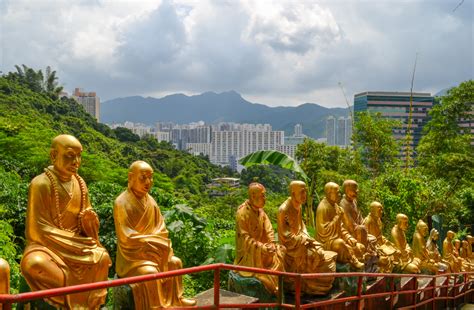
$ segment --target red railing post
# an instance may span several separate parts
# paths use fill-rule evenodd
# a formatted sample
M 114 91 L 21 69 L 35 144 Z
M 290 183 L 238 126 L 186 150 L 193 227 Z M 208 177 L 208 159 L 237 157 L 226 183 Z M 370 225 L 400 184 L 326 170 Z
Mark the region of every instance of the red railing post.
M 357 304 L 357 308 L 358 310 L 362 310 L 364 307 L 362 301 L 362 282 L 363 276 L 359 275 L 358 280 L 357 296 L 358 296 Z
M 296 276 L 295 289 L 295 309 L 300 309 L 301 305 L 301 291 L 302 281 L 301 274 L 299 274 Z
M 432 310 L 435 310 L 436 306 L 435 307 L 436 303 L 436 293 L 437 281 L 438 277 L 434 276 L 433 277 L 433 281 L 432 298 Z
M 214 305 L 216 309 L 219 309 L 220 303 L 220 263 L 214 270 Z
M 394 307 L 394 297 L 395 299 L 394 294 L 395 278 L 396 277 L 390 277 L 391 281 L 390 286 L 391 291 L 390 300 L 390 309 L 393 309 Z

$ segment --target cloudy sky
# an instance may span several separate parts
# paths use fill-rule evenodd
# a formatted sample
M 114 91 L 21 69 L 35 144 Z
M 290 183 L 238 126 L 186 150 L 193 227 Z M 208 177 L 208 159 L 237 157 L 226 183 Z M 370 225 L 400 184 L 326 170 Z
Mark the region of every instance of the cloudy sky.
M 75 87 L 97 92 L 103 101 L 119 97 L 135 95 L 160 97 L 172 93 L 198 94 L 207 91 L 217 92 L 235 90 L 248 100 L 273 106 L 282 105 L 295 105 L 312 102 L 331 107 L 346 106 L 340 83 L 351 103 L 355 93 L 368 90 L 409 91 L 416 54 L 417 60 L 414 90 L 435 93 L 442 89 L 474 77 L 473 0 L 427 0 L 421 1 L 370 0 L 366 1 L 346 0 L 194 0 L 0 0 L 0 71 L 6 72 L 13 71 L 16 63 L 40 69 L 50 65 L 57 71 L 61 82 L 69 92 Z

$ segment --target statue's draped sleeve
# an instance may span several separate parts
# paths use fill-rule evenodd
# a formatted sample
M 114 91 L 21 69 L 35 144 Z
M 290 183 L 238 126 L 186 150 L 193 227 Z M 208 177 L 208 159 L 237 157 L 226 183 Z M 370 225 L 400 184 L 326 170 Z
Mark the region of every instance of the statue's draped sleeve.
M 114 207 L 114 217 L 117 237 L 118 241 L 116 269 L 119 276 L 124 277 L 131 271 L 141 266 L 153 266 L 157 268 L 161 271 L 166 271 L 169 258 L 173 255 L 171 244 L 165 224 L 159 208 L 153 198 L 147 194 L 146 204 L 142 206 L 130 191 L 126 191 L 117 198 Z

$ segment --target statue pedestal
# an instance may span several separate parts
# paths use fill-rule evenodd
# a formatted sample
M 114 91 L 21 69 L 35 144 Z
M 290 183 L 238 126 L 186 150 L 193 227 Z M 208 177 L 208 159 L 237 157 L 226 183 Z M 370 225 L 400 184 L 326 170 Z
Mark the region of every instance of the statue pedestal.
M 230 271 L 228 279 L 228 287 L 229 291 L 244 295 L 249 296 L 256 298 L 261 302 L 276 302 L 276 296 L 274 296 L 267 291 L 261 281 L 253 277 L 244 277 L 234 271 Z

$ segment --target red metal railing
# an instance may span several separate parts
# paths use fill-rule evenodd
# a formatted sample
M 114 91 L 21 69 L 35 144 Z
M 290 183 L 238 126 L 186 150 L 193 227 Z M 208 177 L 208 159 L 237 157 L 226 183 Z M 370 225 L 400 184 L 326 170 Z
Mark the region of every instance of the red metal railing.
M 395 307 L 395 299 L 401 296 L 412 294 L 413 302 L 402 309 L 416 308 L 430 303 L 434 308 L 437 301 L 455 302 L 462 297 L 465 304 L 467 296 L 474 296 L 474 272 L 465 272 L 453 274 L 428 275 L 416 274 L 395 274 L 350 272 L 342 273 L 325 273 L 301 274 L 273 271 L 263 269 L 223 264 L 212 264 L 153 274 L 105 281 L 31 292 L 16 294 L 0 294 L 0 304 L 3 304 L 4 309 L 10 309 L 13 303 L 25 302 L 44 298 L 100 289 L 153 280 L 206 271 L 214 271 L 214 304 L 210 305 L 189 307 L 188 308 L 210 309 L 229 308 L 246 308 L 277 307 L 287 309 L 304 309 L 339 304 L 353 303 L 355 309 L 364 309 L 364 301 L 379 298 L 390 298 L 390 308 Z M 276 302 L 249 304 L 222 304 L 220 300 L 220 270 L 247 271 L 257 273 L 274 275 L 279 277 L 279 283 L 283 283 L 283 277 L 295 278 L 295 300 L 294 304 L 283 303 L 282 292 L 280 291 Z M 301 304 L 301 285 L 303 280 L 329 276 L 334 277 L 357 277 L 357 292 L 354 296 L 350 296 Z M 370 294 L 363 292 L 364 277 L 391 279 L 390 286 L 390 291 Z M 430 284 L 423 288 L 419 288 L 403 290 L 395 290 L 394 278 L 412 278 L 416 280 L 422 278 L 428 279 Z M 419 300 L 418 294 L 430 291 L 430 297 Z M 437 285 L 436 278 L 444 278 L 443 284 Z M 451 296 L 448 295 L 451 288 Z M 457 281 L 462 278 L 462 281 Z

